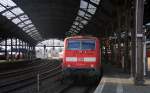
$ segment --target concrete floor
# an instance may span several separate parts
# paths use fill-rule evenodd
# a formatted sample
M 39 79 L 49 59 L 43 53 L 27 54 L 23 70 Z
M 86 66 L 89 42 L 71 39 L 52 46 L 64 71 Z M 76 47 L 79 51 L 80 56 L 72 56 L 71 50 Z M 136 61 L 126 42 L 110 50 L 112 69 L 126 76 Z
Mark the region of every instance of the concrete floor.
M 145 80 L 145 84 L 142 86 L 138 86 L 134 85 L 133 78 L 130 77 L 129 74 L 123 72 L 123 70 L 111 67 L 108 67 L 111 65 L 107 66 L 106 67 L 104 70 L 104 75 L 100 83 L 96 89 L 94 93 L 150 93 L 149 88 L 150 90 L 150 77 L 146 77 Z

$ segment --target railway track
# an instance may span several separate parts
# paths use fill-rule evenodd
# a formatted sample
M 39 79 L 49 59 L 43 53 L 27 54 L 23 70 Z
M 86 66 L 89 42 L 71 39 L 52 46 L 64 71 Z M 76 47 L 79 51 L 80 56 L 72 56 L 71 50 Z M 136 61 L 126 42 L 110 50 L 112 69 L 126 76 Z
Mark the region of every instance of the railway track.
M 0 93 L 12 93 L 12 92 L 26 87 L 30 85 L 34 85 L 34 84 L 38 86 L 38 82 L 42 82 L 41 81 L 51 77 L 56 76 L 56 75 L 61 73 L 61 69 L 60 62 L 56 62 L 56 60 L 51 60 L 51 62 L 47 62 L 47 59 L 45 63 L 42 59 L 41 61 L 42 63 L 40 65 L 28 67 L 23 69 L 19 69 L 7 72 L 1 73 L 0 74 Z
M 29 66 L 34 66 L 40 64 L 40 59 L 35 59 L 31 60 L 25 60 L 13 62 L 4 62 L 0 64 L 0 73 L 9 72 L 12 70 L 15 70 L 25 68 Z
M 58 77 L 61 77 L 61 65 L 60 61 L 54 60 L 49 61 L 49 62 L 46 60 L 41 60 L 42 63 L 38 65 L 34 65 L 26 68 L 14 70 L 9 72 L 0 73 L 0 93 L 93 93 L 97 86 L 96 84 L 92 85 L 88 83 L 90 81 L 85 81 L 83 80 L 79 81 L 75 81 L 67 79 L 66 83 L 62 84 L 61 81 L 62 80 Z
M 66 84 L 60 85 L 58 89 L 60 90 L 57 90 L 54 92 L 51 93 L 94 93 L 95 88 L 96 90 L 97 85 L 93 85 L 87 84 L 84 82 L 80 83 L 74 82 L 69 83 L 71 84 Z

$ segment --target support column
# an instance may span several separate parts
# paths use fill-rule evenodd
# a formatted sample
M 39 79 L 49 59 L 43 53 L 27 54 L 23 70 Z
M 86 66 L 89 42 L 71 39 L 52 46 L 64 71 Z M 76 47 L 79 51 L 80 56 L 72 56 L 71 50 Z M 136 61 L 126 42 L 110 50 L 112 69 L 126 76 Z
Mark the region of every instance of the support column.
M 22 54 L 22 59 L 24 59 L 24 53 L 23 49 L 24 49 L 23 41 L 21 39 L 21 48 L 22 52 L 21 50 Z
M 12 51 L 13 47 L 13 43 L 12 36 L 10 40 L 11 40 L 11 58 L 10 56 L 11 62 L 13 60 L 13 56 Z
M 29 59 L 29 44 L 27 42 L 27 59 Z
M 18 59 L 20 59 L 20 47 L 21 49 L 20 45 L 21 46 L 20 42 L 21 44 L 20 40 L 19 38 L 18 42 L 19 40 L 18 44 L 19 42 L 18 47 L 19 54 L 18 55 Z
M 31 59 L 31 46 L 29 44 L 29 59 Z
M 130 12 L 128 11 L 126 11 L 125 16 L 125 30 L 124 28 L 125 32 L 125 36 L 124 43 L 125 41 L 124 46 L 124 64 L 125 68 L 124 71 L 130 73 L 130 68 L 131 70 L 130 65 L 129 52 L 130 51 L 129 46 L 129 35 L 128 35 L 130 28 L 129 30 L 130 26 L 130 22 L 129 18 Z
M 5 40 L 5 57 L 7 61 L 8 58 L 7 47 L 7 37 Z
M 31 46 L 31 61 L 33 58 L 33 46 Z
M 118 45 L 117 56 L 117 65 L 120 65 L 121 63 L 121 56 L 122 58 L 121 51 L 121 16 L 119 11 L 118 18 L 118 27 L 117 31 L 118 29 L 117 34 L 117 41 Z M 119 62 L 119 63 L 118 64 L 118 62 Z
M 35 57 L 35 47 L 33 45 L 33 60 Z
M 25 59 L 27 59 L 27 43 L 25 41 L 24 45 L 25 43 Z
M 135 84 L 140 85 L 142 85 L 144 82 L 143 63 L 143 22 L 144 6 L 144 0 L 136 0 L 136 4 L 135 8 L 136 6 L 135 17 L 135 50 L 136 48 L 135 53 L 136 53 L 135 57 L 135 61 L 136 65 L 135 70 L 136 74 L 135 72 L 135 79 L 134 77 L 135 81 Z
M 17 55 L 18 51 L 17 47 L 18 49 L 17 44 L 18 42 L 16 37 L 15 42 L 15 51 L 16 49 L 15 55 L 15 59 L 17 59 L 17 58 L 18 53 Z

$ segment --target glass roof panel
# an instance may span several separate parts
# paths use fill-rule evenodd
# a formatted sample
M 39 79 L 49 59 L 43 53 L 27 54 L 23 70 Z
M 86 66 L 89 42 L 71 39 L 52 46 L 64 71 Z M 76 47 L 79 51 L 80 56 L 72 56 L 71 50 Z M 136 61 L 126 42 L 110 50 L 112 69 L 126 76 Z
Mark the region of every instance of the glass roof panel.
M 35 26 L 32 24 L 30 25 L 29 25 L 23 28 L 23 30 L 26 30 Z
M 80 28 L 76 28 L 78 30 L 82 30 Z
M 81 21 L 82 19 L 82 18 L 78 16 L 77 15 L 76 20 Z
M 33 27 L 31 28 L 25 32 L 30 32 L 28 33 L 32 32 L 37 31 L 35 27 Z
M 7 9 L 5 8 L 4 7 L 0 5 L 0 12 L 4 11 L 5 10 Z
M 21 28 L 25 26 L 25 24 L 23 23 L 21 23 L 17 25 Z
M 27 24 L 31 24 L 32 23 L 31 20 L 28 20 L 23 23 Z
M 34 27 L 34 25 L 32 26 L 28 26 L 23 28 L 24 31 Z
M 76 21 L 72 24 L 77 25 L 80 23 Z
M 37 32 L 32 32 L 32 31 L 28 33 L 27 34 L 31 36 L 31 35 L 36 33 Z
M 78 25 L 80 26 L 78 27 L 83 28 L 83 25 L 81 24 Z
M 88 3 L 85 1 L 81 0 L 80 4 L 80 8 L 84 9 L 85 11 L 87 9 Z
M 13 18 L 14 16 L 15 18 L 15 15 L 9 11 L 7 11 L 2 14 L 2 15 L 7 17 L 9 19 Z
M 86 12 L 85 17 L 90 18 L 93 16 L 91 15 L 87 13 Z
M 13 7 L 11 6 L 16 6 L 16 4 L 11 0 L 0 0 L 0 3 L 8 8 Z
M 31 35 L 29 36 L 33 36 L 39 34 L 38 32 L 32 32 L 27 34 Z
M 21 9 L 18 7 L 11 10 L 15 15 L 17 15 L 25 13 L 21 10 L 23 9 Z
M 27 33 L 34 32 L 38 32 L 38 30 L 26 30 L 25 32 Z
M 91 4 L 89 4 L 88 8 L 88 12 L 91 12 L 89 13 L 94 14 L 96 10 L 96 7 Z
M 31 38 L 32 37 L 40 35 L 37 33 L 33 33 L 35 34 L 31 34 Z
M 11 21 L 16 24 L 17 24 L 21 22 L 21 20 L 17 18 L 16 18 Z
M 29 27 L 30 28 L 34 26 L 35 25 L 31 24 L 26 27 Z
M 37 28 L 33 27 L 29 30 L 37 30 L 35 29 Z
M 72 25 L 72 28 L 76 28 L 76 26 L 74 25 Z
M 25 31 L 29 29 L 28 25 L 27 27 L 23 27 L 24 32 Z
M 85 25 L 89 22 L 86 20 L 82 20 L 81 23 L 83 23 Z
M 25 15 L 27 14 L 23 15 L 19 17 L 22 21 L 25 20 L 29 19 L 27 15 Z
M 32 30 L 27 30 L 24 32 L 28 33 Z
M 79 9 L 78 15 L 82 16 L 82 18 L 85 14 L 85 12 L 80 10 Z
M 98 5 L 100 1 L 101 0 L 89 0 L 92 2 Z
M 39 39 L 40 35 L 39 34 L 36 34 L 31 36 L 31 37 L 35 38 L 36 40 Z

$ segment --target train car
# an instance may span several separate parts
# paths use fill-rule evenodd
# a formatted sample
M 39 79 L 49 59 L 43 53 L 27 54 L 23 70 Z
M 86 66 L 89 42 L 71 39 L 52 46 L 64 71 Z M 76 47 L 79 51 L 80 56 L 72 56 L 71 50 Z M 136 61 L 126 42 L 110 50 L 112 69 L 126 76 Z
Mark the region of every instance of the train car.
M 65 39 L 64 42 L 64 52 L 62 65 L 63 75 L 66 76 L 83 75 L 89 76 L 93 76 L 98 78 L 100 77 L 102 73 L 101 57 L 100 40 L 99 42 L 98 38 L 89 36 L 73 36 L 75 37 L 70 37 Z

